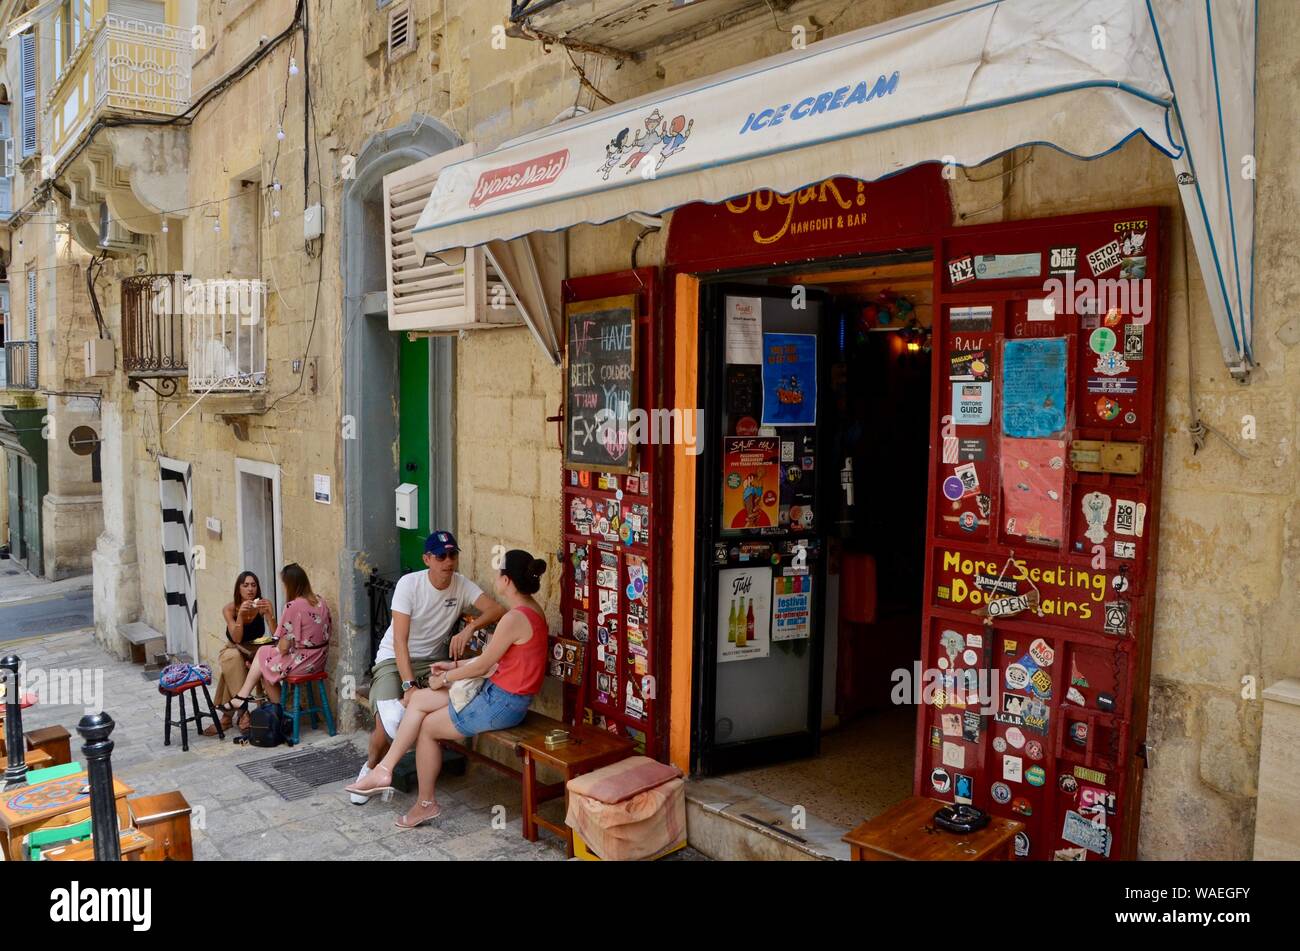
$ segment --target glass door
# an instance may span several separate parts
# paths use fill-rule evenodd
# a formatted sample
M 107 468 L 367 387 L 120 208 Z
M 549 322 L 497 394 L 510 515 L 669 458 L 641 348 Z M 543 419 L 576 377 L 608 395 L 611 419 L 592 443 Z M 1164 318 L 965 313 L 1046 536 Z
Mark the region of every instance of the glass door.
M 696 768 L 705 775 L 816 754 L 819 742 L 823 643 L 821 602 L 825 579 L 822 499 L 829 499 L 818 418 L 819 397 L 826 391 L 823 328 L 826 298 L 803 288 L 728 284 L 706 288 L 702 311 L 702 389 L 705 456 L 698 490 L 702 580 L 698 593 Z

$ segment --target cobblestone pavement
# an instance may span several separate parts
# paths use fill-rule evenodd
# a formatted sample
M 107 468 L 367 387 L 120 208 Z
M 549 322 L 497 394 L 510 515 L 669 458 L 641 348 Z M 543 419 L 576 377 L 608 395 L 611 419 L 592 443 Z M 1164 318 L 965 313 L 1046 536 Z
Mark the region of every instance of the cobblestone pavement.
M 4 643 L 5 653 L 18 653 L 30 674 L 55 670 L 88 672 L 87 690 L 81 699 L 68 694 L 59 699 L 93 700 L 94 679 L 102 673 L 102 705 L 115 722 L 112 764 L 115 776 L 142 794 L 179 789 L 194 808 L 195 859 L 284 859 L 329 860 L 382 859 L 431 860 L 473 859 L 556 860 L 566 857 L 559 839 L 543 831 L 535 844 L 521 838 L 519 783 L 488 768 L 471 764 L 464 777 L 449 776 L 439 782 L 437 794 L 444 807 L 440 819 L 410 832 L 396 828 L 393 821 L 411 805 L 414 796 L 397 793 L 389 804 L 375 800 L 362 807 L 351 804 L 341 781 L 322 786 L 310 797 L 287 803 L 266 785 L 248 778 L 236 766 L 285 754 L 292 748 L 258 749 L 206 737 L 191 738 L 190 751 L 181 751 L 178 727 L 173 729 L 172 746 L 163 746 L 164 699 L 157 691 L 156 676 L 145 675 L 141 666 L 117 660 L 98 646 L 90 629 Z M 82 760 L 75 724 L 86 711 L 84 705 L 41 703 L 23 712 L 25 729 L 61 723 L 72 732 L 74 759 Z M 364 749 L 364 734 L 330 738 L 323 728 L 313 731 L 305 725 L 299 749 L 332 744 L 351 744 L 360 754 Z M 493 805 L 504 806 L 504 828 L 493 828 Z M 561 802 L 546 804 L 558 814 Z

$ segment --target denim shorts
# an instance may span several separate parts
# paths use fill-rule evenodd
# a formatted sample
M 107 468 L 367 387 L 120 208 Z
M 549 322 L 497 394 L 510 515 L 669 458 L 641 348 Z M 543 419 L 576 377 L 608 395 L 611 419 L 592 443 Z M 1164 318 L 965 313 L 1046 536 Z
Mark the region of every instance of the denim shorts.
M 532 695 L 518 695 L 505 690 L 489 680 L 475 697 L 459 712 L 449 705 L 447 709 L 452 724 L 462 736 L 471 737 L 479 733 L 512 727 L 523 721 L 531 701 Z

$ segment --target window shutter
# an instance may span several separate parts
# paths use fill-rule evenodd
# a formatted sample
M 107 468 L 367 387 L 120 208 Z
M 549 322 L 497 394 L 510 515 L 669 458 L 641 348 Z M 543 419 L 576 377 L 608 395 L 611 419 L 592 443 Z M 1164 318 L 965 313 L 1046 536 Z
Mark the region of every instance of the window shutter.
M 21 100 L 21 156 L 25 158 L 37 152 L 36 105 L 37 60 L 34 34 L 30 30 L 21 36 L 20 52 L 22 89 Z
M 388 58 L 391 62 L 414 51 L 416 47 L 416 34 L 415 25 L 412 19 L 409 2 L 404 2 L 392 9 L 389 14 L 388 35 Z
M 463 266 L 452 267 L 431 256 L 426 261 L 414 245 L 412 234 L 443 167 L 473 156 L 473 145 L 447 151 L 385 176 L 383 185 L 387 278 L 388 329 L 396 331 L 416 330 L 450 332 L 477 326 L 519 324 L 522 318 L 505 286 L 485 258 L 482 248 L 467 249 Z
M 31 342 L 27 347 L 27 385 L 33 389 L 38 383 L 37 347 L 37 301 L 36 297 L 37 279 L 37 272 L 34 266 L 30 266 L 26 272 L 27 286 L 27 340 Z

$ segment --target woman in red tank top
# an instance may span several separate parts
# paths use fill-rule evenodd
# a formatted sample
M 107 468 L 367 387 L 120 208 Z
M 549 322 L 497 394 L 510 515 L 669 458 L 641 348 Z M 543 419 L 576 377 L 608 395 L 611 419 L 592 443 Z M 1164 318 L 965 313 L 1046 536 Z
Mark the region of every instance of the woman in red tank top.
M 436 817 L 441 810 L 434 797 L 434 788 L 442 762 L 441 739 L 461 741 L 478 733 L 514 727 L 525 718 L 532 696 L 540 690 L 546 670 L 548 628 L 542 610 L 534 598 L 547 563 L 520 549 L 507 552 L 495 585 L 498 596 L 509 606 L 481 655 L 469 660 L 440 662 L 432 666 L 429 689 L 414 692 L 388 754 L 365 777 L 345 790 L 367 796 L 391 791 L 392 770 L 406 750 L 415 744 L 420 793 L 416 805 L 396 822 L 400 828 L 413 828 Z M 455 681 L 487 677 L 478 693 L 457 711 L 447 690 Z

